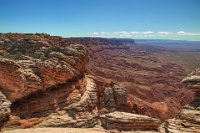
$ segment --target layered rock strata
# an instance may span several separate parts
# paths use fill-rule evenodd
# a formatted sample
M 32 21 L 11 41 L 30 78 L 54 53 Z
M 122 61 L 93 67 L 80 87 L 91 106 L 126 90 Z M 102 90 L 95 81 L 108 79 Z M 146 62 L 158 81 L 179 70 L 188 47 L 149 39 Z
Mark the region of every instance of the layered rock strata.
M 29 129 L 18 129 L 9 131 L 5 131 L 2 133 L 107 133 L 107 131 L 103 129 L 93 128 L 31 128 Z
M 0 77 L 1 75 L 0 84 L 0 89 L 7 99 L 12 102 L 10 119 L 5 126 L 6 127 L 26 128 L 38 125 L 41 126 L 63 126 L 67 125 L 65 119 L 69 120 L 68 125 L 73 125 L 74 127 L 92 127 L 98 122 L 92 118 L 97 116 L 96 100 L 95 85 L 94 81 L 92 77 L 85 77 L 85 68 L 88 61 L 88 54 L 86 49 L 82 45 L 76 44 L 67 44 L 61 37 L 54 37 L 44 34 L 0 34 Z M 8 112 L 10 104 L 8 105 L 8 109 L 5 109 L 5 103 L 2 101 L 1 105 L 4 112 L 2 112 L 2 116 Z M 63 122 L 59 120 L 61 124 L 53 122 L 55 117 L 55 121 L 64 118 Z M 46 124 L 51 120 L 52 120 L 51 124 Z M 76 126 L 72 124 L 77 122 Z M 90 126 L 87 122 L 92 124 Z M 64 116 L 69 116 L 65 118 Z
M 106 87 L 105 86 L 104 93 L 104 100 L 103 102 L 105 103 L 103 103 L 105 107 L 110 108 L 116 108 L 116 109 L 123 105 L 123 104 L 127 104 L 127 91 L 121 87 L 116 84 L 110 84 L 110 86 Z
M 0 126 L 1 128 L 4 124 L 4 122 L 6 122 L 9 118 L 10 112 L 11 114 L 10 108 L 11 102 L 7 100 L 6 96 L 0 91 Z
M 157 119 L 142 115 L 132 114 L 133 113 L 120 112 L 117 111 L 107 114 L 101 116 L 101 120 L 102 124 L 106 129 L 110 129 L 127 130 L 157 130 L 161 123 L 161 121 Z
M 53 113 L 44 119 L 44 121 L 35 127 L 94 127 L 97 123 L 98 125 L 98 112 L 96 104 L 97 102 L 96 87 L 94 81 L 95 80 L 90 77 L 86 77 L 86 83 L 87 81 L 86 89 L 84 93 L 77 102 L 73 103 L 68 106 L 64 107 L 62 111 L 58 111 L 57 113 Z
M 190 90 L 194 92 L 195 97 L 192 103 L 190 103 L 190 107 L 191 105 L 192 107 L 200 109 L 200 69 L 196 69 L 196 70 L 192 72 L 189 76 L 182 80 L 182 83 Z
M 199 133 L 200 131 L 200 69 L 196 69 L 198 70 L 193 71 L 189 76 L 182 80 L 182 82 L 185 86 L 186 87 L 192 91 L 193 91 L 195 96 L 193 102 L 183 108 L 179 114 L 177 114 L 175 118 L 167 121 L 163 124 L 162 123 L 161 129 L 160 127 L 162 133 Z
M 87 50 L 83 46 L 79 45 L 58 46 L 58 44 L 54 42 L 46 36 L 32 35 L 18 35 L 17 40 L 13 34 L 13 36 L 5 35 L 1 35 L 0 40 L 1 42 L 0 49 L 2 53 L 0 56 L 0 76 L 2 77 L 0 81 L 0 87 L 2 91 L 7 97 L 10 101 L 14 102 L 15 101 L 23 98 L 29 95 L 38 91 L 44 91 L 49 88 L 56 86 L 60 84 L 64 84 L 68 81 L 82 76 L 85 70 L 85 66 L 88 61 L 87 54 Z

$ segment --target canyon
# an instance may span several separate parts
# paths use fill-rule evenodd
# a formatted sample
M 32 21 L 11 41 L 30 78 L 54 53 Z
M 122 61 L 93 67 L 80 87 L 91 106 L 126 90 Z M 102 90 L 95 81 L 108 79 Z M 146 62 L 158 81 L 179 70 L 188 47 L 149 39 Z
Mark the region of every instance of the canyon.
M 128 103 L 125 107 L 121 107 L 128 112 L 134 112 L 138 114 L 148 115 L 148 116 L 161 119 L 163 121 L 170 118 L 174 117 L 176 113 L 178 113 L 182 106 L 188 103 L 192 100 L 192 93 L 184 88 L 180 83 L 181 80 L 187 76 L 187 72 L 182 66 L 165 59 L 159 58 L 162 57 L 162 53 L 167 52 L 166 49 L 161 47 L 138 44 L 133 41 L 122 39 L 123 43 L 121 42 L 116 43 L 117 39 L 110 39 L 88 38 L 71 38 L 66 40 L 70 40 L 71 43 L 77 43 L 84 44 L 87 48 L 89 52 L 89 64 L 87 68 L 87 73 L 95 76 L 97 80 L 106 83 L 114 82 L 122 85 L 127 90 L 128 94 Z M 161 54 L 155 56 L 155 54 L 160 52 Z M 122 45 L 117 45 L 120 43 Z
M 131 39 L 82 38 L 63 38 L 46 34 L 0 34 L 0 102 L 0 125 L 3 132 L 64 132 L 130 132 L 175 132 L 199 132 L 199 68 L 187 77 L 187 72 L 183 67 L 178 64 L 170 62 L 158 57 L 153 53 L 160 52 L 166 52 L 165 48 L 154 46 L 148 46 L 136 43 Z M 197 95 L 194 99 L 194 91 Z

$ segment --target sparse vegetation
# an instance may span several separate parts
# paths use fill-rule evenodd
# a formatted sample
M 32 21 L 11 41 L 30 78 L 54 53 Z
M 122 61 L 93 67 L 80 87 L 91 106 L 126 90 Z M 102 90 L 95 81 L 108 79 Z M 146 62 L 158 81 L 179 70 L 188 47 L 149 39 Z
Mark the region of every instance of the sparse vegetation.
M 44 54 L 41 52 L 34 52 L 33 57 L 37 59 L 43 59 L 44 58 Z
M 49 53 L 54 52 L 56 52 L 65 53 L 65 49 L 59 46 L 53 46 L 49 48 L 45 51 L 45 57 L 47 57 Z
M 68 115 L 73 118 L 75 119 L 76 117 L 76 111 L 73 109 L 69 109 L 71 110 L 67 110 Z

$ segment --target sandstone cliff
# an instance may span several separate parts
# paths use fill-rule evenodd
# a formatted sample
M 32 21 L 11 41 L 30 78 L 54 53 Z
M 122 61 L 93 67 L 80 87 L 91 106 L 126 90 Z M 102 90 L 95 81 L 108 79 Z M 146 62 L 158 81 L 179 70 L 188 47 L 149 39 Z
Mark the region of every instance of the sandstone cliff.
M 199 108 L 200 98 L 200 69 L 197 69 L 182 81 L 183 86 L 178 81 L 184 76 L 185 72 L 180 66 L 170 63 L 164 63 L 150 54 L 156 49 L 143 48 L 132 45 L 134 40 L 113 40 L 96 38 L 66 39 L 45 34 L 0 34 L 0 41 L 0 124 L 4 132 L 103 132 L 149 132 L 174 133 L 185 132 L 189 133 L 192 132 L 196 133 L 200 132 L 200 112 Z M 191 89 L 194 93 L 195 98 L 190 104 L 186 106 L 172 119 L 166 120 L 162 125 L 160 121 L 174 116 L 174 113 L 178 112 L 181 107 L 191 100 Z M 88 54 L 90 58 L 89 67 L 86 68 L 89 60 Z M 153 116 L 162 119 L 160 120 L 148 116 Z M 87 49 L 80 44 L 82 43 L 87 46 Z M 92 43 L 99 43 L 99 45 L 92 45 Z M 188 88 L 188 91 L 179 88 Z M 17 129 L 19 128 L 31 128 L 29 129 Z M 161 88 L 159 90 L 151 88 Z M 92 73 L 94 76 L 87 75 Z M 115 59 L 117 54 L 119 58 Z M 166 87 L 166 90 L 162 89 Z
M 46 34 L 0 34 L 0 76 L 2 77 L 0 80 L 0 112 L 0 120 L 3 130 L 7 130 L 19 128 L 29 128 L 34 127 L 38 131 L 45 130 L 42 128 L 54 128 L 59 127 L 90 128 L 99 125 L 100 127 L 96 131 L 108 132 L 101 127 L 101 124 L 108 129 L 105 123 L 109 118 L 113 111 L 120 114 L 126 114 L 128 117 L 120 116 L 113 121 L 120 124 L 123 121 L 135 121 L 135 122 L 122 123 L 128 130 L 136 130 L 139 128 L 135 125 L 141 125 L 139 129 L 142 130 L 156 130 L 160 124 L 159 120 L 140 115 L 127 114 L 124 112 L 116 112 L 119 111 L 126 111 L 122 108 L 126 107 L 128 101 L 127 94 L 127 90 L 122 86 L 115 83 L 104 83 L 91 76 L 85 74 L 86 66 L 88 62 L 88 52 L 85 47 L 79 44 L 73 44 L 66 40 L 60 37 L 51 36 Z M 11 132 L 23 132 L 23 130 L 11 130 Z M 127 44 L 132 42 L 132 40 L 126 40 L 125 43 Z M 86 130 L 77 129 L 78 133 Z M 118 40 L 114 40 L 118 44 L 122 43 Z M 110 41 L 106 39 L 102 43 Z M 95 129 L 89 130 L 87 130 L 96 132 Z M 116 129 L 120 130 L 123 128 L 116 128 Z M 154 122 L 151 124 L 147 124 L 150 122 Z
M 160 131 L 163 133 L 180 133 L 178 132 L 185 133 L 199 133 L 200 131 L 200 69 L 198 69 L 194 71 L 184 79 L 183 78 L 182 82 L 186 88 L 187 87 L 190 90 L 194 92 L 195 97 L 193 101 L 188 105 L 184 106 L 184 108 L 178 113 L 174 119 L 170 119 L 168 120 L 161 126 Z
M 2 109 L 1 116 L 6 118 L 6 116 L 10 113 L 10 119 L 5 126 L 8 128 L 12 127 L 25 128 L 35 126 L 44 127 L 51 126 L 49 127 L 73 125 L 72 127 L 93 127 L 97 122 L 96 118 L 97 114 L 95 85 L 92 77 L 85 76 L 85 70 L 88 60 L 88 54 L 86 49 L 82 45 L 74 44 L 69 45 L 65 43 L 63 39 L 59 37 L 54 37 L 44 34 L 1 34 L 0 39 L 1 44 L 0 49 L 1 53 L 0 58 L 0 74 L 1 78 L 0 83 L 0 87 L 2 94 L 1 102 Z M 10 100 L 12 103 L 11 108 L 11 112 L 10 111 Z M 4 119 L 2 118 L 2 123 Z
M 6 123 L 4 122 L 8 121 L 9 117 L 10 112 L 11 114 L 10 108 L 11 102 L 7 100 L 7 99 L 3 93 L 1 91 L 0 93 L 0 103 L 1 101 L 0 106 L 0 127 L 1 127 Z
M 40 91 L 44 91 L 49 88 L 53 87 L 60 84 L 64 84 L 68 81 L 74 79 L 83 75 L 87 61 L 87 53 L 86 49 L 82 46 L 78 45 L 60 46 L 55 42 L 50 39 L 48 35 L 1 35 L 0 38 L 1 42 L 0 49 L 1 53 L 0 60 L 1 67 L 0 68 L 0 76 L 2 77 L 0 81 L 0 85 L 1 89 L 10 101 L 15 102 L 13 101 L 19 100 L 33 93 Z

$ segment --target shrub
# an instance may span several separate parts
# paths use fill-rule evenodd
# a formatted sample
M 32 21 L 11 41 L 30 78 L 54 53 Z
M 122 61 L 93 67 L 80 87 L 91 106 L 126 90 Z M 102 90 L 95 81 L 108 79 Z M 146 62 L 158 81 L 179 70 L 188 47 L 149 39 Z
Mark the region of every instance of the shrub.
M 65 51 L 65 49 L 59 46 L 53 46 L 49 48 L 45 51 L 45 56 L 49 56 L 47 55 L 52 52 L 57 52 L 64 53 Z
M 35 52 L 33 55 L 33 57 L 37 59 L 41 59 L 44 58 L 44 54 L 40 52 Z
M 67 110 L 67 112 L 69 116 L 74 118 L 75 120 L 76 116 L 75 118 L 76 114 L 76 111 L 73 109 L 69 109 L 71 110 Z

